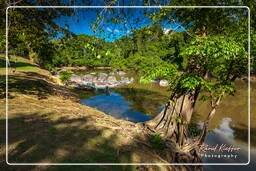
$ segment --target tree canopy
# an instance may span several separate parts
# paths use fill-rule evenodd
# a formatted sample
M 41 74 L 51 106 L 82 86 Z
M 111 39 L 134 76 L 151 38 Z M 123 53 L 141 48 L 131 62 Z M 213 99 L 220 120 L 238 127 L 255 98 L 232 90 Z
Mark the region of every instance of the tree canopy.
M 108 26 L 128 29 L 125 34 L 109 42 L 97 35 L 75 34 L 70 31 L 68 25 L 61 27 L 53 21 L 61 16 L 70 16 L 75 15 L 75 10 L 53 9 L 46 8 L 34 9 L 9 9 L 9 47 L 11 53 L 19 54 L 32 59 L 41 66 L 49 69 L 62 66 L 110 66 L 115 70 L 131 70 L 142 74 L 141 82 L 148 82 L 157 78 L 169 80 L 170 96 L 164 108 L 155 119 L 144 124 L 148 127 L 163 134 L 166 139 L 171 139 L 177 149 L 184 152 L 194 153 L 194 149 L 203 142 L 208 130 L 208 126 L 215 113 L 217 107 L 225 95 L 233 95 L 235 91 L 234 83 L 236 79 L 248 74 L 248 18 L 249 10 L 246 6 L 251 7 L 251 28 L 252 48 L 251 53 L 253 57 L 252 64 L 252 71 L 255 72 L 255 26 L 255 6 L 256 2 L 252 0 L 241 1 L 231 0 L 223 2 L 219 0 L 174 0 L 170 1 L 160 0 L 143 0 L 136 4 L 149 5 L 190 6 L 230 6 L 235 5 L 241 7 L 235 8 L 168 8 L 144 9 L 132 20 L 127 20 L 134 16 L 130 9 L 108 8 L 98 10 L 96 21 L 92 22 L 90 29 L 95 33 L 106 36 L 115 34 L 115 30 L 106 33 Z M 188 128 L 195 105 L 199 97 L 210 102 L 210 111 L 204 123 L 201 135 L 191 140 L 191 135 Z M 49 2 L 24 0 L 20 5 L 70 5 L 76 2 L 71 0 L 70 4 L 60 0 L 53 0 Z M 0 48 L 4 50 L 3 24 L 1 24 L 1 33 Z M 115 0 L 102 1 L 109 6 L 120 4 Z M 5 21 L 3 11 L 1 11 L 1 21 Z M 127 5 L 136 5 L 133 0 Z M 8 4 L 1 3 L 5 8 Z M 123 1 L 123 6 L 128 4 Z

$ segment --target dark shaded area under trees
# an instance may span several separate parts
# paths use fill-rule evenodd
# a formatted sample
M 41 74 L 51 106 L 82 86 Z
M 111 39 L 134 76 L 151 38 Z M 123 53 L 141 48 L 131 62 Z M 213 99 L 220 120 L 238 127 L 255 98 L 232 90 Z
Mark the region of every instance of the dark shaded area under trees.
M 133 70 L 145 74 L 140 81 L 147 82 L 158 77 L 167 79 L 170 84 L 171 93 L 169 101 L 167 102 L 164 110 L 153 120 L 144 124 L 145 127 L 162 134 L 165 139 L 174 143 L 173 147 L 180 152 L 185 152 L 188 157 L 197 156 L 197 147 L 204 142 L 204 139 L 208 131 L 208 125 L 213 118 L 218 106 L 225 95 L 231 95 L 235 93 L 234 84 L 235 79 L 240 78 L 247 74 L 247 66 L 248 34 L 247 21 L 248 12 L 247 8 L 233 9 L 164 9 L 152 12 L 148 11 L 147 15 L 154 24 L 137 30 L 133 30 L 131 35 L 123 37 L 112 42 L 106 42 L 102 39 L 86 35 L 75 35 L 68 31 L 68 29 L 58 27 L 52 20 L 62 15 L 72 15 L 75 11 L 49 10 L 51 9 L 39 10 L 35 9 L 29 12 L 25 10 L 10 10 L 10 18 L 12 18 L 10 29 L 10 49 L 12 53 L 26 56 L 33 60 L 41 66 L 50 70 L 60 66 L 110 66 L 118 70 Z M 193 111 L 196 102 L 201 92 L 204 92 L 202 99 L 210 102 L 211 111 L 205 121 L 203 130 L 199 136 L 193 137 L 189 134 L 188 127 Z M 255 33 L 255 1 L 233 2 L 224 3 L 218 0 L 197 3 L 193 2 L 188 4 L 187 1 L 181 1 L 175 0 L 163 5 L 239 5 L 237 6 L 246 5 L 251 8 L 251 32 Z M 172 23 L 178 22 L 182 25 L 188 26 L 185 32 L 174 32 L 164 33 L 161 27 L 166 20 Z M 252 70 L 255 74 L 255 43 L 252 43 Z M 58 39 L 52 39 L 57 33 L 55 32 L 62 32 L 65 36 Z M 117 20 L 112 22 L 118 22 L 118 12 L 114 9 L 112 14 L 117 16 Z M 1 49 L 3 49 L 4 41 L 5 40 L 1 39 Z M 255 34 L 252 34 L 252 42 L 255 42 Z M 154 1 L 153 4 L 161 4 L 161 1 Z M 40 29 L 49 27 L 47 31 Z M 145 1 L 145 5 L 152 1 Z M 24 21 L 24 25 L 17 24 Z M 53 2 L 61 4 L 58 0 Z M 36 21 L 40 20 L 41 25 Z M 192 36 L 187 33 L 193 33 Z M 30 3 L 26 1 L 22 3 Z

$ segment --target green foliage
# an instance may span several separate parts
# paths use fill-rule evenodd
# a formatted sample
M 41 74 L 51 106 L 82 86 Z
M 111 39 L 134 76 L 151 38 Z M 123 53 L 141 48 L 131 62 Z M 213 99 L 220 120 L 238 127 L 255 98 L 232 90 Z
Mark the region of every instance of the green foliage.
M 128 63 L 127 59 L 125 59 L 122 57 L 118 57 L 114 58 L 114 57 L 110 59 L 109 65 L 115 69 L 123 70 L 127 70 L 128 69 L 127 64 Z
M 177 123 L 185 125 L 188 124 L 188 121 L 182 118 L 177 116 L 177 117 L 172 118 L 174 121 L 175 119 Z
M 194 35 L 201 35 L 206 34 L 211 36 L 213 35 L 222 34 L 225 32 L 229 34 L 235 31 L 237 35 L 237 32 L 242 33 L 246 31 L 246 27 L 243 27 L 247 24 L 247 20 L 248 10 L 245 8 L 236 8 L 232 9 L 220 8 L 186 8 L 188 9 L 180 8 L 163 8 L 156 12 L 148 12 L 150 17 L 152 21 L 161 23 L 166 22 L 170 24 L 173 23 L 175 24 L 177 22 L 184 27 L 189 26 L 188 30 Z M 224 2 L 220 0 L 191 1 L 185 0 L 173 0 L 165 3 L 164 5 L 175 6 L 205 6 L 203 5 L 211 6 L 215 6 L 224 5 L 228 6 L 232 5 L 236 6 L 251 6 L 251 10 L 255 8 L 255 1 L 251 0 L 247 1 L 226 1 Z M 165 2 L 158 1 L 160 4 Z
M 213 130 L 208 130 L 208 133 L 213 134 L 215 134 L 215 131 Z
M 56 66 L 90 66 L 88 67 L 97 66 L 108 66 L 109 64 L 111 52 L 110 51 L 111 47 L 111 43 L 105 41 L 101 39 L 97 38 L 93 36 L 89 36 L 84 34 L 80 34 L 78 35 L 68 39 L 62 38 L 64 37 L 52 41 L 54 45 L 56 48 L 56 53 L 54 54 L 53 63 Z
M 188 91 L 194 90 L 197 87 L 202 84 L 203 78 L 200 78 L 202 77 L 195 75 L 190 74 L 186 75 L 186 77 L 182 77 L 182 79 L 180 79 L 181 88 L 186 89 Z
M 253 56 L 252 60 L 251 61 L 251 73 L 256 75 L 256 57 Z
M 140 78 L 140 82 L 145 83 L 149 83 L 152 79 L 159 78 L 163 78 L 169 81 L 170 88 L 174 88 L 178 79 L 178 75 L 177 72 L 178 66 L 176 64 L 172 64 L 164 63 L 164 61 L 161 61 L 161 63 L 159 63 L 159 65 L 154 66 L 143 73 L 145 74 Z M 158 61 L 160 62 L 160 60 Z M 146 70 L 146 68 L 144 69 Z
M 192 137 L 195 137 L 200 135 L 202 131 L 202 130 L 198 128 L 198 127 L 193 125 L 189 125 L 188 127 L 189 133 Z
M 61 70 L 63 71 L 60 71 L 60 80 L 65 83 L 68 81 L 73 73 L 73 72 L 65 70 Z
M 162 28 L 158 25 L 151 26 L 147 26 L 132 32 L 131 36 L 125 36 L 112 42 L 107 42 L 94 36 L 91 36 L 80 34 L 69 39 L 61 38 L 52 41 L 58 52 L 54 54 L 53 63 L 56 66 L 80 66 L 85 65 L 90 67 L 99 66 L 110 66 L 117 70 L 132 70 L 140 72 L 146 75 L 153 68 L 161 69 L 161 67 L 174 69 L 181 65 L 182 57 L 179 53 L 183 46 L 185 41 L 183 33 L 168 34 L 164 34 Z M 169 73 L 161 74 L 167 76 Z
M 241 77 L 242 75 L 246 75 L 247 71 L 247 54 L 246 50 L 243 45 L 243 41 L 236 40 L 236 38 L 224 36 L 216 36 L 214 37 L 209 37 L 195 38 L 188 44 L 186 49 L 181 53 L 184 57 L 186 64 L 186 69 L 194 68 L 192 72 L 183 74 L 183 77 L 180 78 L 179 86 L 189 91 L 193 90 L 199 87 L 208 93 L 207 95 L 205 94 L 202 99 L 207 100 L 212 98 L 213 99 L 223 95 L 223 93 L 231 94 L 232 95 L 235 91 L 233 82 L 237 78 Z M 212 77 L 211 79 L 207 77 L 207 75 Z
M 34 8 L 29 9 L 23 8 L 8 8 L 8 21 L 9 25 L 8 32 L 8 44 L 9 52 L 13 54 L 22 56 L 27 57 L 38 63 L 42 68 L 52 63 L 52 46 L 49 40 L 53 37 L 60 33 L 71 33 L 66 29 L 56 25 L 54 21 L 62 15 L 69 16 L 73 13 L 73 9 L 69 9 L 63 10 L 64 9 L 42 8 L 44 9 Z M 0 14 L 0 52 L 5 52 L 5 12 L 6 12 L 5 8 L 8 6 L 16 6 L 16 2 L 20 6 L 32 6 L 43 5 L 46 3 L 39 0 L 32 1 L 30 0 L 23 0 L 18 2 L 10 1 L 7 2 L 1 1 L 0 4 L 1 9 Z M 55 5 L 66 5 L 67 2 L 65 2 L 58 0 L 53 0 L 47 3 L 52 3 Z
M 162 150 L 166 148 L 167 148 L 165 143 L 162 138 L 162 136 L 158 133 L 153 133 L 155 134 L 151 134 L 151 138 L 150 138 L 152 146 L 153 146 L 153 148 Z
M 213 99 L 226 93 L 233 94 L 235 90 L 233 84 L 234 79 L 246 74 L 247 70 L 247 37 L 246 33 L 247 27 L 247 9 L 206 9 L 196 8 L 186 9 L 165 8 L 155 11 L 152 10 L 144 11 L 145 16 L 149 17 L 153 23 L 151 26 L 145 26 L 139 29 L 130 29 L 130 36 L 124 36 L 112 42 L 107 42 L 95 36 L 91 36 L 82 34 L 76 35 L 71 34 L 68 30 L 70 26 L 66 25 L 61 29 L 52 21 L 63 15 L 70 15 L 74 14 L 72 10 L 32 9 L 29 12 L 23 9 L 10 10 L 9 14 L 12 19 L 12 26 L 10 32 L 10 49 L 17 53 L 24 53 L 45 68 L 50 69 L 54 67 L 67 66 L 86 66 L 90 67 L 99 66 L 110 66 L 117 70 L 133 70 L 142 74 L 141 82 L 148 82 L 156 78 L 167 79 L 173 92 L 178 90 L 183 93 L 191 92 L 196 89 L 201 89 L 208 93 L 201 98 L 205 100 Z M 119 25 L 127 26 L 127 21 L 118 14 L 116 9 L 107 9 L 111 15 L 103 17 L 99 14 L 95 23 L 92 23 L 92 28 L 95 32 L 99 31 L 104 32 L 100 27 L 99 21 L 105 20 L 115 25 Z M 181 25 L 187 30 L 180 32 L 174 31 L 164 32 L 163 28 L 167 29 L 167 25 L 172 23 L 177 25 Z M 174 0 L 167 3 L 171 5 L 199 5 L 195 2 L 191 2 Z M 56 40 L 52 39 L 61 31 L 64 35 Z M 220 0 L 215 0 L 207 3 L 215 5 L 220 3 Z M 255 3 L 248 1 L 243 4 L 253 6 Z M 255 72 L 255 62 L 252 62 L 252 72 Z M 4 45 L 4 41 L 0 40 L 0 46 Z M 58 5 L 63 3 L 57 0 L 55 0 Z M 255 37 L 252 33 L 252 39 L 255 43 Z M 24 24 L 19 24 L 20 21 L 24 21 Z M 205 77 L 206 73 L 211 79 Z M 39 0 L 32 3 L 37 4 Z M 251 53 L 255 54 L 253 48 Z M 226 4 L 233 4 L 232 1 Z M 27 0 L 21 3 L 27 3 Z M 252 15 L 255 15 L 253 10 Z M 38 20 L 42 22 L 35 22 Z

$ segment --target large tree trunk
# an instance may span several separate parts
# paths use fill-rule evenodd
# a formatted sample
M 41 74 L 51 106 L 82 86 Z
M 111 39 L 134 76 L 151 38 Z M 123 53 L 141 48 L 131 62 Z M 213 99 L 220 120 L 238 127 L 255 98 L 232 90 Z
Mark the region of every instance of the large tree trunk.
M 176 142 L 179 147 L 180 148 L 189 143 L 190 139 L 189 138 L 187 123 L 189 123 L 191 119 L 196 100 L 197 99 L 199 90 L 197 89 L 193 91 L 186 94 L 181 95 L 178 97 L 171 97 L 169 103 L 168 101 L 164 109 L 153 120 L 146 122 L 146 125 L 150 128 L 154 130 L 163 134 L 165 138 L 170 139 L 174 142 Z

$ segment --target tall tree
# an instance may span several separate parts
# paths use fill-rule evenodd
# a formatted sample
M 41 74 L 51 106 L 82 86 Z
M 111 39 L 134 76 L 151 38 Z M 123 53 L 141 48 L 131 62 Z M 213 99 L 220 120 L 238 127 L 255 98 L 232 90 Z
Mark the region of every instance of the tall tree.
M 73 9 L 64 9 L 42 8 L 8 8 L 8 45 L 10 53 L 15 53 L 21 55 L 27 56 L 36 60 L 39 64 L 43 66 L 47 63 L 51 62 L 51 57 L 53 49 L 50 41 L 49 41 L 51 37 L 57 36 L 60 32 L 66 34 L 70 34 L 67 28 L 63 28 L 58 25 L 53 21 L 63 15 L 69 16 L 74 14 Z M 11 6 L 19 5 L 20 6 L 33 6 L 40 5 L 38 6 L 49 5 L 68 5 L 60 0 L 41 1 L 41 0 L 34 1 L 30 0 L 19 0 L 15 1 L 1 1 L 0 5 L 5 8 L 1 8 L 1 20 L 4 21 L 0 23 L 1 31 L 5 31 L 5 17 L 6 7 Z M 0 46 L 1 51 L 4 51 L 5 45 L 5 32 L 0 32 L 1 35 Z
M 175 8 L 165 8 L 158 10 L 149 10 L 145 9 L 144 12 L 153 22 L 161 24 L 174 24 L 182 27 L 191 37 L 190 43 L 180 53 L 183 57 L 183 62 L 184 70 L 181 74 L 174 65 L 166 65 L 167 62 L 162 63 L 155 67 L 144 67 L 143 70 L 147 72 L 141 80 L 147 82 L 154 78 L 159 77 L 168 79 L 170 83 L 171 95 L 169 100 L 166 104 L 165 109 L 154 119 L 144 124 L 158 132 L 162 133 L 165 137 L 173 142 L 175 148 L 184 152 L 193 153 L 198 145 L 202 144 L 208 130 L 208 126 L 214 115 L 217 107 L 220 103 L 224 95 L 234 93 L 234 83 L 235 79 L 240 77 L 246 73 L 247 69 L 248 25 L 248 9 L 244 7 L 240 8 L 191 8 L 187 9 Z M 192 140 L 188 130 L 188 123 L 190 123 L 194 108 L 199 95 L 203 90 L 206 94 L 201 98 L 211 102 L 210 106 L 211 110 L 207 118 L 204 123 L 204 127 L 201 135 Z M 166 1 L 157 0 L 152 2 L 156 5 L 185 6 L 214 6 L 223 5 L 227 6 L 232 5 L 242 6 L 247 4 L 251 7 L 256 4 L 252 1 L 234 1 L 232 0 L 223 2 L 218 0 L 208 1 L 192 1 L 182 0 Z M 151 1 L 142 1 L 148 5 L 153 5 Z M 139 42 L 139 47 L 145 46 Z M 252 16 L 256 15 L 253 12 Z M 119 17 L 120 15 L 117 11 Z
M 166 105 L 164 110 L 153 120 L 145 123 L 150 127 L 164 134 L 166 138 L 171 139 L 179 150 L 186 152 L 192 152 L 198 145 L 203 143 L 205 137 L 208 130 L 208 126 L 214 115 L 217 107 L 225 94 L 234 94 L 234 80 L 246 74 L 247 68 L 247 41 L 248 25 L 247 27 L 248 11 L 246 8 L 236 9 L 226 9 L 192 8 L 190 9 L 164 9 L 148 14 L 152 19 L 157 22 L 169 21 L 169 23 L 173 23 L 177 22 L 184 26 L 190 32 L 193 39 L 182 53 L 185 59 L 184 64 L 186 66 L 184 72 L 180 75 L 174 74 L 175 70 L 158 67 L 156 70 L 151 70 L 144 78 L 144 80 L 149 80 L 157 75 L 165 77 L 171 81 L 172 93 L 169 101 Z M 211 102 L 211 110 L 207 118 L 204 123 L 204 127 L 201 135 L 192 141 L 188 131 L 188 123 L 190 122 L 195 104 L 201 91 L 207 92 L 202 98 Z M 201 3 L 182 1 L 171 1 L 170 5 L 218 5 L 222 2 L 218 1 Z M 226 3 L 223 5 L 233 5 L 236 3 Z

